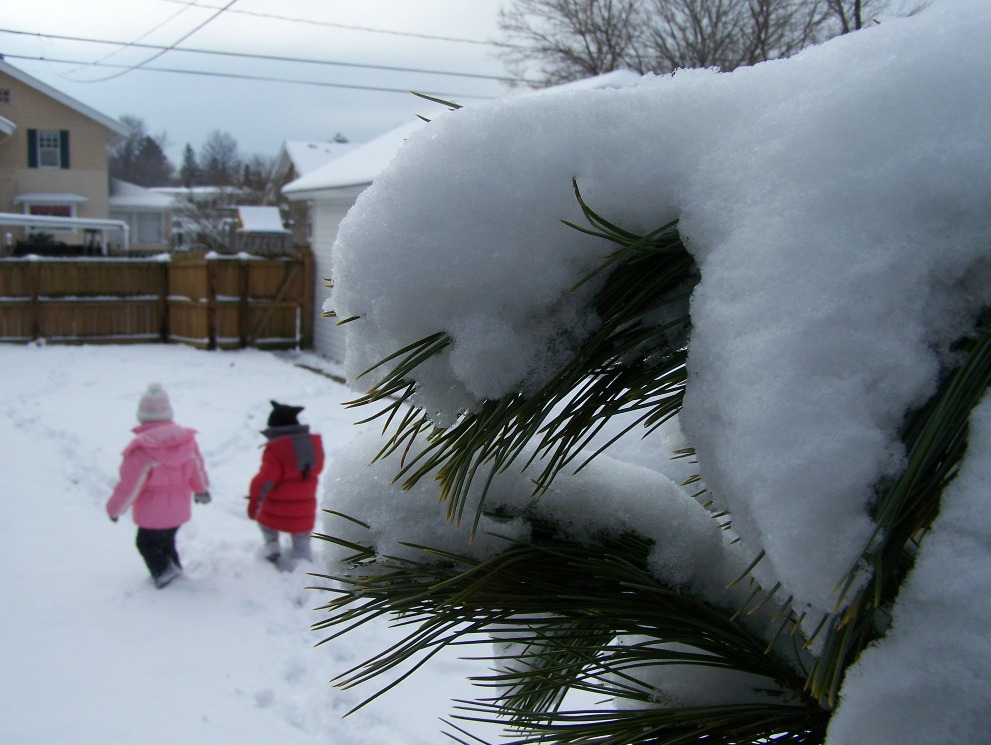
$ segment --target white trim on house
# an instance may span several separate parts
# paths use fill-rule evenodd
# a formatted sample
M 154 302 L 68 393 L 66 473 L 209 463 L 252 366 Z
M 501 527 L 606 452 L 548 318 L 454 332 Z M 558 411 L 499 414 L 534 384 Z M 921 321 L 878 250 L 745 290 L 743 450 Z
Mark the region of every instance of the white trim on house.
M 97 122 L 119 137 L 127 137 L 130 133 L 130 128 L 123 123 L 106 115 L 52 87 L 21 70 L 0 59 L 0 71 L 21 82 L 41 92 L 51 98 Z
M 15 204 L 24 204 L 25 206 L 33 204 L 84 204 L 90 201 L 87 197 L 73 193 L 63 192 L 33 192 L 14 196 L 11 201 Z

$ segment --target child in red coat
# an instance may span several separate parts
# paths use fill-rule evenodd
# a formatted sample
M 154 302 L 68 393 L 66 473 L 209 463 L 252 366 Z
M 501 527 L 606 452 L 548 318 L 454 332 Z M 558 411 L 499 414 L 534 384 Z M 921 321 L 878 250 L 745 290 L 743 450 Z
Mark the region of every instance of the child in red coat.
M 309 426 L 299 424 L 297 417 L 304 407 L 289 406 L 271 400 L 273 408 L 268 420 L 268 428 L 262 431 L 268 439 L 263 451 L 260 469 L 251 482 L 249 493 L 248 516 L 258 522 L 263 538 L 266 558 L 284 568 L 291 568 L 297 560 L 312 560 L 310 536 L 315 524 L 317 504 L 316 494 L 318 478 L 325 463 L 321 435 L 309 433 Z M 281 562 L 279 535 L 282 531 L 291 535 L 291 552 L 288 564 Z

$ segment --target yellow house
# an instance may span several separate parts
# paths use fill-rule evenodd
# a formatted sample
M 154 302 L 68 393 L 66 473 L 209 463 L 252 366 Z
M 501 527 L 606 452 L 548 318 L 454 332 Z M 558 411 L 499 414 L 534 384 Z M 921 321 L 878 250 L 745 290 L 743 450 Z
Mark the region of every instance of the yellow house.
M 101 113 L 21 71 L 0 58 L 0 240 L 0 253 L 9 255 L 19 242 L 27 241 L 32 234 L 47 234 L 64 244 L 97 247 L 105 253 L 109 234 L 118 242 L 127 243 L 127 230 L 122 222 L 109 220 L 109 182 L 107 144 L 114 139 L 128 135 L 124 124 Z

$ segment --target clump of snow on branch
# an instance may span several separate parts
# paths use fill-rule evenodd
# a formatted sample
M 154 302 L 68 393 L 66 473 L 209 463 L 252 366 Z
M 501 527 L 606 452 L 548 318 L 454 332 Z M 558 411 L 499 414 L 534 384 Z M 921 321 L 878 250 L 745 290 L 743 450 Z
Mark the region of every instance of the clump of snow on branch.
M 561 224 L 582 219 L 572 188 L 573 177 L 592 209 L 629 231 L 647 232 L 674 218 L 702 273 L 692 298 L 688 389 L 680 422 L 710 496 L 729 511 L 744 554 L 767 553 L 754 572 L 763 587 L 780 585 L 811 618 L 834 611 L 836 585 L 855 564 L 871 535 L 873 487 L 905 464 L 897 430 L 906 414 L 933 394 L 954 344 L 991 299 L 991 154 L 986 129 L 991 118 L 991 74 L 986 49 L 991 33 L 991 8 L 976 0 L 935 3 L 923 12 L 842 37 L 791 58 L 726 73 L 700 70 L 646 78 L 634 89 L 580 91 L 500 100 L 443 113 L 411 136 L 388 170 L 364 193 L 343 223 L 334 250 L 332 308 L 348 318 L 346 370 L 356 388 L 366 389 L 376 376 L 354 377 L 409 343 L 442 330 L 453 337 L 451 348 L 410 375 L 420 384 L 416 402 L 443 426 L 484 399 L 539 386 L 597 323 L 586 309 L 592 288 L 571 293 L 572 285 L 601 262 L 611 246 Z M 972 597 L 990 591 L 988 531 L 981 526 L 966 553 L 923 544 L 918 571 L 896 607 L 892 634 L 865 656 L 849 685 L 870 688 L 872 674 L 903 681 L 917 701 L 939 686 L 898 647 L 944 625 L 947 614 L 969 624 Z M 352 487 L 354 505 L 361 503 L 405 540 L 417 541 L 439 515 L 410 519 L 420 500 L 389 497 L 388 507 L 372 506 L 392 489 L 377 474 L 394 475 L 388 464 L 360 470 Z M 987 644 L 941 650 L 947 670 L 991 664 Z M 953 497 L 973 514 L 987 512 L 987 489 L 961 477 Z M 932 599 L 933 587 L 966 570 L 973 583 L 965 599 Z M 577 496 L 555 507 L 559 520 L 594 514 L 592 494 L 576 490 Z M 635 468 L 668 469 L 670 452 L 648 441 Z M 666 518 L 675 500 L 629 502 L 629 511 Z M 915 742 L 896 705 L 886 726 Z M 974 441 L 968 460 L 987 457 L 988 439 Z M 851 731 L 863 735 L 867 724 L 851 715 Z M 645 531 L 661 521 L 630 518 Z M 831 743 L 874 740 L 839 735 Z M 658 571 L 680 576 L 670 560 Z M 616 473 L 613 495 L 625 494 Z

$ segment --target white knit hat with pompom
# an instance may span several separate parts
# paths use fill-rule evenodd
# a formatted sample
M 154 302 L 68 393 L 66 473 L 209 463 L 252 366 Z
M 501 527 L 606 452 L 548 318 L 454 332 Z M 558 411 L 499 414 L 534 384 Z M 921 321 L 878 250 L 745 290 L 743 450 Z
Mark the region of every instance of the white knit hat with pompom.
M 168 395 L 159 383 L 151 383 L 141 399 L 138 407 L 137 416 L 138 421 L 142 423 L 172 420 L 173 413 Z

